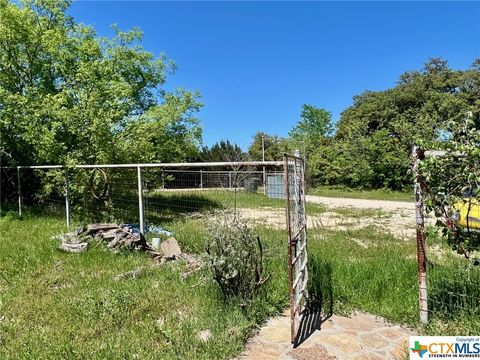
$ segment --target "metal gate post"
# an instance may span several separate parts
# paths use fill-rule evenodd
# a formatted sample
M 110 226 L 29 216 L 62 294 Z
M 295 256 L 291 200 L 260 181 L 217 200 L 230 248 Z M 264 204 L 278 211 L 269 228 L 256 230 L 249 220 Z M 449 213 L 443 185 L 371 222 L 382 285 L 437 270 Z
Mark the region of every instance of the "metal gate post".
M 69 180 L 68 169 L 65 169 L 65 198 L 66 218 L 66 223 L 67 227 L 70 227 L 70 219 L 71 221 L 70 215 L 70 211 L 69 192 Z
M 143 236 L 145 233 L 144 212 L 144 205 L 143 190 L 142 175 L 142 171 L 140 166 L 138 166 L 137 169 L 138 194 L 139 202 L 139 218 L 140 232 Z
M 417 147 L 415 146 L 413 150 L 413 164 L 415 201 L 416 219 L 417 258 L 418 266 L 419 301 L 419 309 L 420 321 L 426 325 L 428 322 L 428 305 L 427 282 L 425 247 L 424 215 L 424 204 L 422 190 L 422 183 L 423 181 L 418 171 L 418 167 L 424 156 L 422 151 Z
M 21 183 L 20 168 L 18 165 L 17 170 L 17 184 L 18 202 L 18 210 L 19 216 L 22 216 L 22 198 Z
M 288 238 L 288 258 L 289 280 L 289 295 L 290 299 L 291 319 L 291 342 L 294 343 L 295 331 L 295 314 L 293 310 L 294 306 L 293 281 L 293 269 L 291 265 L 293 257 L 292 254 L 292 233 L 290 217 L 290 199 L 289 170 L 288 172 L 289 161 L 287 155 L 284 158 L 284 176 L 285 190 L 286 212 L 286 227 Z
M 291 342 L 295 343 L 303 311 L 303 307 L 308 290 L 307 286 L 308 282 L 307 225 L 305 206 L 305 200 L 304 159 L 298 156 L 300 152 L 296 151 L 294 156 L 285 154 L 284 173 L 286 208 L 286 216 L 288 239 L 288 255 L 290 304 L 291 318 Z

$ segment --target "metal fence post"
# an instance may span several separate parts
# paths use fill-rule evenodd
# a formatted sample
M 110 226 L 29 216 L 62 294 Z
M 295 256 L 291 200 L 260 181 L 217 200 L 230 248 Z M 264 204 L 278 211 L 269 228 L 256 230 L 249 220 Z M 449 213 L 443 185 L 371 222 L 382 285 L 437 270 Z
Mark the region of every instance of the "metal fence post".
M 419 309 L 420 321 L 425 324 L 428 323 L 428 305 L 427 282 L 425 247 L 424 216 L 424 204 L 422 190 L 422 179 L 420 173 L 419 175 L 418 167 L 423 157 L 423 153 L 419 148 L 415 146 L 412 153 L 413 163 L 414 187 L 416 218 L 417 257 L 418 267 L 419 300 Z
M 200 170 L 200 188 L 203 188 L 203 170 Z
M 263 192 L 265 196 L 266 194 L 266 169 L 264 165 L 263 167 Z
M 19 216 L 22 216 L 22 199 L 21 182 L 20 167 L 17 167 L 17 180 L 18 204 L 18 210 Z
M 139 219 L 140 231 L 143 236 L 145 232 L 144 215 L 144 203 L 143 192 L 142 173 L 141 168 L 139 165 L 137 168 L 138 195 L 139 201 Z
M 67 227 L 70 227 L 70 222 L 71 218 L 70 213 L 69 191 L 69 180 L 68 169 L 65 169 L 65 199 L 66 219 L 66 223 Z
M 233 188 L 232 187 L 232 174 L 230 170 L 229 172 L 229 189 Z

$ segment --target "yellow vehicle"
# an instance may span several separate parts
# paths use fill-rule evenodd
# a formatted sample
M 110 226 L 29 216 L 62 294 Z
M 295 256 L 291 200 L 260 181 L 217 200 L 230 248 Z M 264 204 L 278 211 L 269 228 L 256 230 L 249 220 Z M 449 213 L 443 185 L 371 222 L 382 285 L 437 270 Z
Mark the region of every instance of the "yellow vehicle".
M 480 231 L 480 202 L 477 195 L 478 189 L 474 187 L 467 187 L 462 190 L 462 198 L 463 200 L 456 203 L 453 206 L 455 210 L 452 215 L 452 219 L 460 226 L 466 230 Z

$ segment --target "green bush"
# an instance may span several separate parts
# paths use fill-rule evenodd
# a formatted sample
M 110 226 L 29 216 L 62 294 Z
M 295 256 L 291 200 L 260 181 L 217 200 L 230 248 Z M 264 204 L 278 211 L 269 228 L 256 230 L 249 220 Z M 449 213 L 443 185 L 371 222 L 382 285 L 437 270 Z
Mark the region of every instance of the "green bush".
M 249 227 L 247 222 L 235 216 L 226 215 L 222 218 L 218 218 L 207 224 L 210 236 L 210 240 L 206 243 L 206 251 L 208 255 L 210 265 L 216 281 L 225 295 L 237 297 L 243 307 L 254 297 L 261 286 L 269 279 L 270 275 L 266 274 L 263 264 L 263 248 L 259 237 L 255 235 Z

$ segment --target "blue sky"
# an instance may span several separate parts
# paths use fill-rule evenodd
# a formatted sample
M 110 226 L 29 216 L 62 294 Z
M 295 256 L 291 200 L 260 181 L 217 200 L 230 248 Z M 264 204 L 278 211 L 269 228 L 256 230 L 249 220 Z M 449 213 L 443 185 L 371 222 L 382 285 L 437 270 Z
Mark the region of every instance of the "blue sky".
M 442 57 L 448 60 L 453 68 L 466 69 L 480 53 L 480 2 L 212 2 L 114 2 L 78 1 L 73 3 L 70 12 L 76 20 L 95 27 L 99 35 L 108 36 L 112 34 L 110 24 L 116 23 L 125 30 L 138 25 L 144 32 L 144 47 L 158 56 L 162 51 L 177 63 L 178 71 L 168 81 L 168 88 L 180 87 L 201 92 L 204 106 L 198 115 L 204 130 L 204 143 L 210 145 L 221 139 L 233 140 L 245 149 L 251 141 L 253 134 L 258 131 L 285 136 L 298 120 L 301 104 L 308 103 L 332 111 L 334 121 L 338 120 L 341 112 L 352 103 L 352 97 L 366 90 L 382 90 L 393 86 L 401 73 L 407 70 L 419 69 L 429 57 Z

